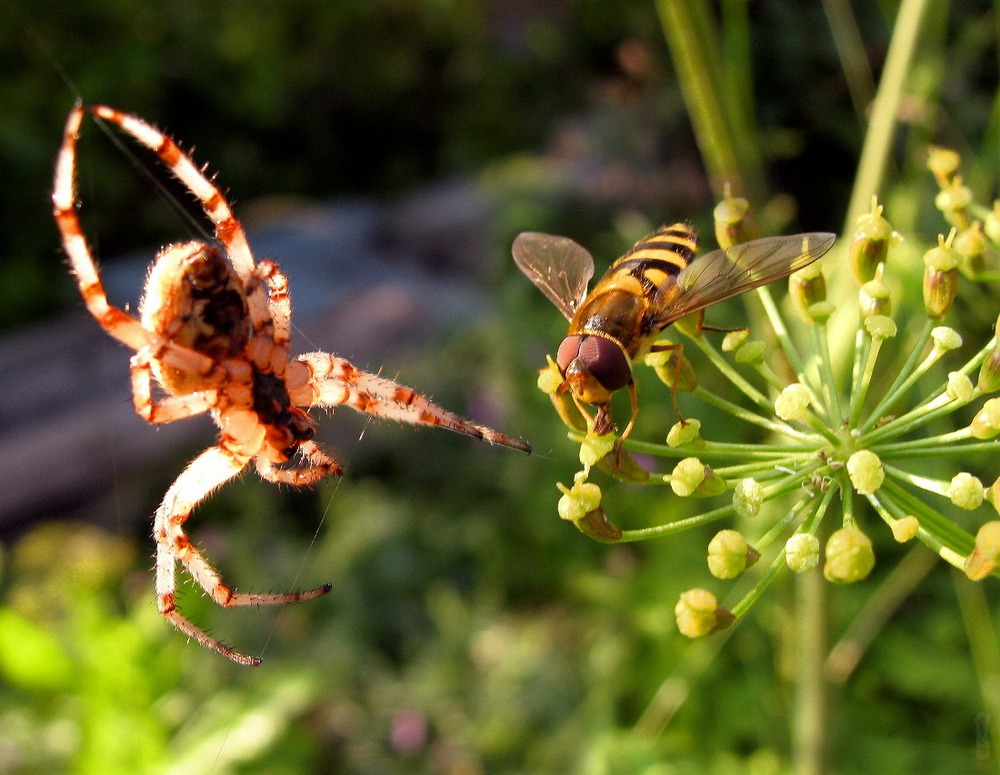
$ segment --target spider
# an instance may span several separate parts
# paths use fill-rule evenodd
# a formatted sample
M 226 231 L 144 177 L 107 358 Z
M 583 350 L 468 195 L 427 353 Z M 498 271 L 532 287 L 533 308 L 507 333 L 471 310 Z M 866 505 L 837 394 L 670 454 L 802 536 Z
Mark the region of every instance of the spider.
M 233 590 L 191 542 L 183 526 L 197 504 L 252 463 L 263 480 L 301 487 L 342 472 L 338 462 L 316 444 L 309 409 L 345 404 L 358 411 L 401 422 L 442 427 L 496 444 L 530 453 L 529 445 L 447 411 L 411 389 L 357 368 L 343 358 L 320 351 L 289 358 L 291 306 L 287 280 L 273 260 L 255 261 L 244 230 L 219 190 L 172 139 L 139 118 L 106 106 L 77 104 L 68 116 L 56 165 L 52 198 L 55 219 L 85 306 L 106 332 L 135 351 L 129 363 L 134 409 L 147 423 L 167 423 L 208 412 L 219 428 L 218 443 L 198 455 L 171 484 L 153 518 L 156 549 L 155 591 L 159 613 L 188 637 L 242 665 L 257 665 L 261 660 L 231 649 L 188 620 L 178 609 L 174 592 L 177 562 L 219 606 L 277 605 L 316 598 L 330 591 L 331 584 L 293 593 L 246 593 Z M 75 190 L 76 145 L 83 117 L 88 112 L 114 125 L 153 152 L 197 199 L 214 226 L 218 247 L 198 240 L 168 245 L 158 252 L 147 278 L 138 318 L 110 304 L 78 218 Z

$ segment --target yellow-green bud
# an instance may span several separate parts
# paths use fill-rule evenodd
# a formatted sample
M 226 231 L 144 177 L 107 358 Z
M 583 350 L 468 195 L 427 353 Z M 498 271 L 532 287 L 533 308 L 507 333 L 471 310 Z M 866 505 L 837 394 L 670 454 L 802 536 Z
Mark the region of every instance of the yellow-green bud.
M 589 431 L 581 444 L 579 455 L 580 462 L 585 466 L 589 467 L 594 465 L 612 451 L 616 440 L 614 434 L 610 433 L 599 435 L 591 431 Z
M 858 219 L 849 249 L 849 264 L 854 278 L 858 286 L 875 278 L 879 264 L 885 263 L 888 249 L 894 238 L 892 227 L 882 215 L 883 207 L 877 204 L 877 199 L 873 197 L 871 211 Z
M 712 468 L 702 463 L 698 458 L 690 457 L 678 462 L 672 473 L 665 476 L 675 494 L 681 497 L 687 497 L 692 495 L 703 496 L 711 496 L 723 493 L 727 488 L 725 481 L 716 475 Z
M 806 319 L 811 320 L 814 324 L 822 326 L 826 325 L 829 319 L 837 309 L 836 305 L 828 301 L 821 301 L 809 306 L 806 311 Z
M 884 469 L 878 456 L 869 450 L 859 450 L 851 455 L 847 462 L 848 473 L 855 490 L 862 495 L 868 495 L 874 493 L 883 483 L 885 476 Z
M 895 337 L 898 330 L 897 325 L 893 319 L 887 316 L 881 315 L 875 315 L 865 319 L 864 324 L 865 330 L 873 340 L 884 340 Z
M 737 349 L 749 336 L 749 330 L 745 328 L 727 332 L 723 338 L 721 347 L 724 352 L 731 352 Z
M 986 261 L 985 255 L 988 245 L 986 237 L 983 232 L 981 221 L 974 221 L 972 226 L 959 232 L 955 238 L 953 245 L 955 250 L 963 258 L 959 268 L 966 276 L 973 279 L 984 270 Z
M 608 519 L 602 506 L 598 506 L 597 508 L 589 511 L 582 517 L 573 521 L 575 526 L 586 536 L 603 543 L 615 543 L 619 541 L 623 534 L 622 530 Z
M 537 384 L 538 388 L 543 392 L 547 394 L 553 394 L 557 392 L 565 380 L 556 363 L 547 355 L 547 366 L 540 369 Z
M 932 320 L 940 320 L 951 308 L 957 295 L 958 283 L 958 266 L 960 258 L 944 238 L 939 237 L 939 245 L 925 253 L 924 260 L 925 268 L 923 282 L 923 291 L 925 311 Z
M 762 362 L 766 349 L 766 344 L 760 340 L 753 340 L 745 343 L 736 351 L 735 357 L 735 361 L 740 364 L 747 365 L 754 365 Z
M 960 472 L 954 476 L 949 485 L 947 492 L 948 497 L 955 506 L 967 510 L 973 510 L 979 507 L 985 498 L 985 490 L 983 484 L 978 478 L 967 472 Z
M 956 176 L 946 187 L 941 189 L 935 198 L 935 206 L 939 209 L 950 224 L 958 228 L 967 228 L 970 223 L 968 208 L 974 198 L 972 191 L 964 185 L 961 176 Z
M 825 279 L 820 262 L 815 262 L 790 275 L 789 281 L 789 293 L 796 309 L 805 320 L 813 321 L 808 311 L 812 305 L 826 301 L 827 291 Z
M 998 477 L 990 487 L 986 491 L 986 498 L 999 513 L 1000 511 L 1000 477 Z
M 875 558 L 871 540 L 857 527 L 846 527 L 834 532 L 827 541 L 825 552 L 826 558 L 823 571 L 825 579 L 834 583 L 852 583 L 866 578 L 874 566 Z
M 557 483 L 557 487 L 563 494 L 558 503 L 557 508 L 560 518 L 574 522 L 583 518 L 587 513 L 596 509 L 600 506 L 602 493 L 599 486 L 586 481 L 586 476 L 584 472 L 578 472 L 575 476 L 572 488 L 567 488 L 561 483 Z
M 966 560 L 964 570 L 969 579 L 979 580 L 994 572 L 997 567 L 1000 554 L 1000 521 L 992 521 L 986 523 L 979 528 L 976 536 L 973 550 Z
M 944 188 L 948 186 L 959 171 L 961 159 L 958 153 L 951 149 L 931 145 L 928 150 L 928 157 L 927 166 L 934 176 L 939 187 Z
M 765 490 L 757 481 L 751 478 L 746 478 L 739 481 L 734 488 L 733 503 L 734 509 L 741 518 L 751 518 L 756 517 L 760 510 L 765 496 Z
M 781 419 L 787 421 L 801 421 L 806 419 L 811 400 L 811 395 L 808 388 L 800 383 L 794 383 L 785 387 L 776 399 L 774 406 L 776 415 Z
M 817 537 L 809 533 L 796 533 L 788 539 L 785 545 L 785 562 L 794 573 L 804 573 L 818 566 L 820 554 L 820 543 Z
M 875 279 L 862 284 L 859 293 L 859 300 L 860 312 L 862 319 L 868 318 L 876 315 L 887 316 L 891 314 L 891 300 L 889 291 L 880 280 Z
M 951 400 L 965 403 L 971 400 L 974 394 L 975 389 L 971 381 L 968 376 L 960 372 L 950 372 L 948 376 L 948 381 L 946 393 Z
M 734 579 L 759 559 L 760 555 L 746 540 L 738 531 L 726 529 L 718 532 L 711 540 L 708 547 L 708 565 L 710 573 L 718 579 Z
M 984 223 L 984 231 L 988 238 L 995 244 L 1000 244 L 1000 200 L 996 200 L 991 212 L 987 214 Z
M 713 211 L 716 239 L 720 247 L 724 249 L 754 239 L 756 230 L 752 220 L 748 217 L 749 203 L 746 199 L 732 196 L 729 185 L 725 184 L 723 201 L 717 204 Z
M 891 529 L 895 540 L 900 543 L 903 543 L 913 539 L 917 534 L 919 530 L 919 522 L 915 516 L 907 515 L 891 523 Z
M 977 381 L 977 388 L 984 393 L 991 393 L 1000 390 L 1000 344 L 995 344 L 990 350 L 986 356 L 980 369 Z
M 993 398 L 986 401 L 980 409 L 969 426 L 970 434 L 975 438 L 982 440 L 988 440 L 1000 434 L 1000 399 Z
M 682 592 L 674 610 L 676 620 L 679 631 L 688 638 L 697 638 L 730 627 L 735 619 L 729 610 L 720 606 L 712 593 L 704 589 L 697 588 Z
M 654 351 L 646 355 L 643 361 L 649 366 L 653 368 L 658 377 L 663 383 L 680 392 L 692 392 L 697 386 L 697 378 L 689 362 L 683 355 L 682 349 L 679 347 L 674 349 Z M 669 344 L 669 341 L 665 340 L 659 344 Z
M 931 336 L 934 344 L 934 348 L 941 353 L 947 352 L 961 347 L 963 342 L 961 335 L 951 327 L 945 326 L 937 326 L 931 332 Z
M 666 442 L 668 446 L 675 448 L 694 444 L 700 447 L 704 447 L 704 442 L 700 435 L 701 422 L 694 418 L 683 421 L 679 421 L 673 425 L 667 435 Z

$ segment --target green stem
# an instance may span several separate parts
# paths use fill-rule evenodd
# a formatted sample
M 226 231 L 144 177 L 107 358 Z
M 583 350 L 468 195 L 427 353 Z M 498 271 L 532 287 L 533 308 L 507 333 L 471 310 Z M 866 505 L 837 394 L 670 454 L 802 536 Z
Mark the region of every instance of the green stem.
M 745 160 L 742 166 L 736 147 L 752 148 L 753 137 L 737 137 L 748 122 L 740 120 L 738 107 L 727 103 L 719 64 L 722 60 L 717 39 L 713 33 L 709 5 L 703 0 L 656 0 L 655 4 L 700 150 L 707 168 L 715 199 L 722 199 L 726 182 L 730 182 L 735 192 L 742 193 L 752 200 L 759 200 L 764 189 L 763 178 L 759 164 L 752 168 Z M 738 144 L 738 138 L 747 141 Z

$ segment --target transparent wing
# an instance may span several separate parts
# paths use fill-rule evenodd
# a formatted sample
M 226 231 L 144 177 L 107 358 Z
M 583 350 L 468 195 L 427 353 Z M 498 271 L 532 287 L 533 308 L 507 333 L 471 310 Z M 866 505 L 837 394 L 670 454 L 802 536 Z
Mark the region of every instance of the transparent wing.
M 560 310 L 567 319 L 572 319 L 574 313 L 587 294 L 587 286 L 594 273 L 593 259 L 587 250 L 569 238 L 534 232 L 523 232 L 517 236 L 512 245 L 513 257 L 518 267 Z
M 661 316 L 655 322 L 656 327 L 664 327 L 691 313 L 782 278 L 810 264 L 828 251 L 836 239 L 836 235 L 831 233 L 807 233 L 794 235 L 765 238 L 733 246 L 725 250 L 716 250 L 694 261 L 677 276 L 674 296 L 669 301 Z

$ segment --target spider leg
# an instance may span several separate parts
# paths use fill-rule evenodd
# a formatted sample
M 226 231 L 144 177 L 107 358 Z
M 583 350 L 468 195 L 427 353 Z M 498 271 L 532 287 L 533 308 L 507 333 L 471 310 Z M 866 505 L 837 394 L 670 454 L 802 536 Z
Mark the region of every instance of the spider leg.
M 244 284 L 250 283 L 255 264 L 243 227 L 233 214 L 227 202 L 219 190 L 171 138 L 139 118 L 104 105 L 95 105 L 87 108 L 95 115 L 116 125 L 159 156 L 161 160 L 170 170 L 199 200 L 205 213 L 215 226 L 216 236 L 224 248 L 234 268 Z M 255 331 L 262 330 L 270 321 L 263 289 L 259 287 L 247 296 Z M 83 112 L 83 107 L 78 107 L 73 113 Z M 79 118 L 75 124 L 79 128 Z
M 75 166 L 76 144 L 82 118 L 83 110 L 79 106 L 70 113 L 65 127 L 63 141 L 57 158 L 52 197 L 55 218 L 60 231 L 64 248 L 69 258 L 82 296 L 89 311 L 108 334 L 136 350 L 148 344 L 151 339 L 138 320 L 124 311 L 110 304 L 82 230 L 76 207 L 75 180 Z
M 291 318 L 291 305 L 287 278 L 279 268 L 276 262 L 270 259 L 263 259 L 255 266 L 247 287 L 248 294 L 252 294 L 261 285 L 267 285 L 267 305 L 269 320 L 261 335 L 256 336 L 250 347 L 250 355 L 259 366 L 267 368 L 271 373 L 283 374 L 288 361 L 288 349 L 290 340 Z M 258 354 L 254 352 L 255 346 L 262 348 Z
M 260 660 L 240 653 L 224 645 L 189 621 L 176 607 L 176 562 L 181 562 L 195 581 L 221 606 L 276 605 L 314 598 L 329 592 L 331 586 L 326 585 L 299 593 L 271 594 L 236 593 L 224 583 L 220 575 L 191 543 L 182 526 L 194 507 L 212 491 L 241 472 L 249 461 L 247 457 L 223 446 L 211 447 L 197 457 L 180 475 L 170 487 L 156 512 L 154 520 L 154 535 L 156 542 L 156 593 L 159 612 L 181 631 L 201 644 L 240 664 L 249 665 L 259 664 Z
M 436 405 L 415 391 L 379 376 L 359 370 L 346 360 L 326 353 L 319 352 L 301 355 L 289 365 L 287 380 L 292 401 L 301 406 L 330 406 L 345 404 L 358 411 L 406 423 L 441 427 L 496 444 L 530 453 L 530 446 L 524 442 L 510 438 L 486 426 L 467 420 Z
M 338 462 L 322 450 L 313 441 L 307 441 L 300 444 L 299 449 L 309 463 L 305 468 L 287 469 L 278 468 L 262 455 L 258 455 L 256 462 L 257 471 L 262 478 L 270 482 L 288 484 L 295 486 L 308 486 L 313 484 L 328 475 L 340 475 L 342 470 Z

